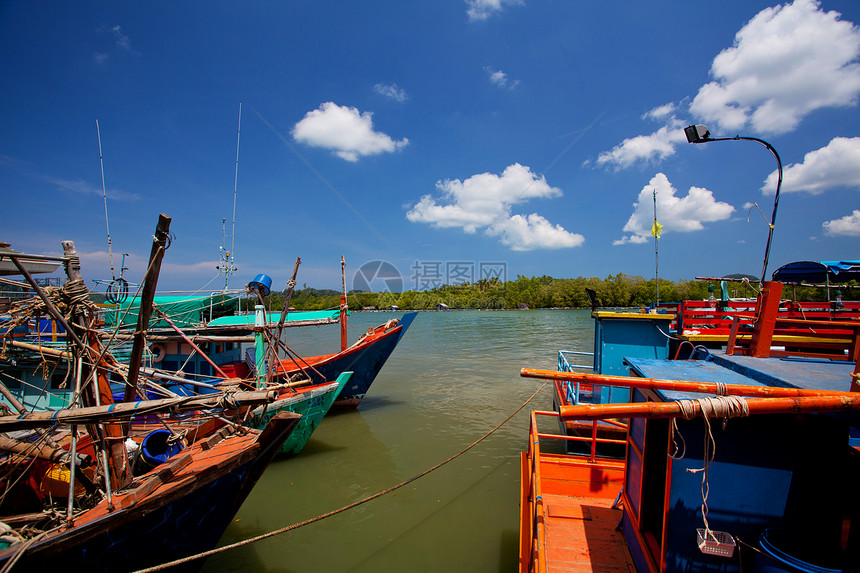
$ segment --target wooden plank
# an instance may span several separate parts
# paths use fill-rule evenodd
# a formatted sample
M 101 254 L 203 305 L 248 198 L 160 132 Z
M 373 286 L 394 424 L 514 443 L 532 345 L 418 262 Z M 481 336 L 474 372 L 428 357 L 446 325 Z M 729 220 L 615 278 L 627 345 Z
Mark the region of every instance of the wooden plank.
M 612 500 L 581 497 L 558 496 L 544 494 L 544 511 L 546 559 L 546 570 L 577 572 L 635 572 L 633 561 L 622 533 L 616 529 L 621 517 L 621 510 L 611 508 Z

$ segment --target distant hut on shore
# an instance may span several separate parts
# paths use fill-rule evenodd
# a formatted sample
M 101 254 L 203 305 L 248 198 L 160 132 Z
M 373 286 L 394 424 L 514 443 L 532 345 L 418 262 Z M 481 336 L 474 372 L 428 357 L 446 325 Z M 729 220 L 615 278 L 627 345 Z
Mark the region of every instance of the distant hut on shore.
M 390 305 L 389 310 L 393 311 L 397 311 L 401 310 L 399 306 L 395 305 Z
M 518 306 L 519 310 L 529 310 L 529 305 L 525 303 L 520 303 Z
M 443 303 L 438 303 L 436 306 L 436 310 L 442 310 L 446 311 L 449 310 L 449 306 L 447 304 Z

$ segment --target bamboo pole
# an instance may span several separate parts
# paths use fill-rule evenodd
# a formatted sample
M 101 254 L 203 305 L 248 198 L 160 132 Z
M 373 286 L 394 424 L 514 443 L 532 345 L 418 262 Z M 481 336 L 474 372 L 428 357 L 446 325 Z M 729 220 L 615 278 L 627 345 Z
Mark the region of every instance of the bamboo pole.
M 154 298 L 158 277 L 164 252 L 166 248 L 169 234 L 169 229 L 171 218 L 164 214 L 160 214 L 152 244 L 148 270 L 145 276 L 142 290 L 136 331 L 134 335 L 132 351 L 129 361 L 129 377 L 126 387 L 123 401 L 128 402 L 135 398 L 138 374 L 142 359 L 142 353 L 145 342 L 145 335 L 148 328 L 152 310 L 152 302 Z
M 89 455 L 77 455 L 58 447 L 47 445 L 39 445 L 28 442 L 24 442 L 2 436 L 0 436 L 0 450 L 11 452 L 37 458 L 56 463 L 68 464 L 75 458 L 75 464 L 84 467 L 90 466 L 93 463 Z
M 269 350 L 272 364 L 279 362 L 278 342 L 280 341 L 285 323 L 288 315 L 290 302 L 296 283 L 297 272 L 301 263 L 301 258 L 297 257 L 292 275 L 287 284 L 287 290 L 282 311 L 281 310 L 277 327 L 275 344 L 270 344 Z M 271 382 L 275 368 L 270 368 L 267 372 L 267 382 Z
M 659 402 L 561 406 L 558 412 L 562 420 L 591 420 L 609 418 L 666 418 L 683 417 L 681 401 Z M 746 400 L 749 414 L 777 414 L 860 410 L 860 395 L 847 393 L 839 396 L 787 397 L 757 398 Z M 692 405 L 693 415 L 697 417 L 702 415 L 701 401 L 686 401 Z
M 108 420 L 124 419 L 139 415 L 163 412 L 178 412 L 219 408 L 231 409 L 237 407 L 271 402 L 276 399 L 277 391 L 249 391 L 162 399 L 120 403 L 54 411 L 39 411 L 17 416 L 0 416 L 0 428 L 4 432 L 45 426 L 77 424 L 90 424 Z
M 616 386 L 664 391 L 673 391 L 756 397 L 783 397 L 838 396 L 844 392 L 832 391 L 734 384 L 729 385 L 710 382 L 699 382 L 618 376 L 587 373 L 565 372 L 524 368 L 520 370 L 522 377 L 557 380 L 608 386 Z
M 91 388 L 81 387 L 81 399 L 85 406 L 101 406 L 102 400 L 109 404 L 113 402 L 109 381 L 104 371 L 104 353 L 99 338 L 89 327 L 88 318 L 83 308 L 78 305 L 73 311 L 73 328 L 67 328 L 68 332 L 77 340 L 77 331 L 86 341 L 80 344 L 77 359 L 81 364 L 86 354 L 92 369 L 86 377 L 95 381 L 95 386 Z M 91 425 L 88 430 L 97 446 L 104 468 L 104 483 L 108 506 L 112 510 L 112 486 L 119 490 L 132 480 L 122 428 L 114 423 Z M 86 286 L 80 270 L 80 261 L 73 241 L 63 241 L 65 269 L 69 284 L 80 284 L 82 289 L 86 292 Z

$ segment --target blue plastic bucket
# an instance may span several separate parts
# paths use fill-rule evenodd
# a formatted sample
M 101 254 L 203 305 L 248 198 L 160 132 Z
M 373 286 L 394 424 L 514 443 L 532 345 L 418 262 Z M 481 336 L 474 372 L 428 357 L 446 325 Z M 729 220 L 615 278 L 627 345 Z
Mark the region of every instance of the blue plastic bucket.
M 253 291 L 259 291 L 261 295 L 268 296 L 270 292 L 272 281 L 271 277 L 264 274 L 258 274 L 253 280 L 248 283 L 248 288 Z
M 184 449 L 183 443 L 179 440 L 169 443 L 168 440 L 171 435 L 171 431 L 164 429 L 160 429 L 152 432 L 147 435 L 142 442 L 139 461 L 143 466 L 146 471 L 159 465 L 180 452 Z
M 820 557 L 815 552 L 815 547 L 813 543 L 805 543 L 795 535 L 788 535 L 785 530 L 775 529 L 768 529 L 763 531 L 759 539 L 759 543 L 763 554 L 757 555 L 754 571 L 758 573 L 798 572 L 811 573 L 839 573 L 843 569 L 833 569 L 807 561 L 806 559 Z M 785 548 L 804 554 L 804 558 L 789 554 Z M 827 559 L 822 553 L 822 559 Z

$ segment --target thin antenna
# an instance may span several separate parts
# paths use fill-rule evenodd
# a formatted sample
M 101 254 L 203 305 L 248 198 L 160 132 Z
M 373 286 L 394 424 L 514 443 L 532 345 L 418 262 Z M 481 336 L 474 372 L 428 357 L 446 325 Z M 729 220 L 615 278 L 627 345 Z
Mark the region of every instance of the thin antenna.
M 656 305 L 659 306 L 659 266 L 658 243 L 660 232 L 660 228 L 657 219 L 656 188 L 653 191 L 654 219 L 652 229 L 652 233 L 655 239 L 655 270 L 656 292 Z
M 116 280 L 112 256 L 112 246 L 108 220 L 108 216 L 105 181 L 103 163 L 102 149 L 100 137 L 100 130 L 98 121 L 96 118 L 97 133 L 99 150 L 99 154 L 103 191 L 105 214 L 108 247 L 109 253 L 109 259 L 112 275 L 112 279 Z
M 239 106 L 239 114 L 237 134 L 237 142 L 236 163 L 234 181 L 234 187 L 233 210 L 232 219 L 231 242 L 231 254 L 234 253 L 235 239 L 236 202 L 238 177 L 239 157 L 239 148 L 241 129 L 241 110 L 242 104 L 240 101 Z

